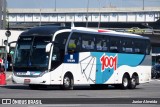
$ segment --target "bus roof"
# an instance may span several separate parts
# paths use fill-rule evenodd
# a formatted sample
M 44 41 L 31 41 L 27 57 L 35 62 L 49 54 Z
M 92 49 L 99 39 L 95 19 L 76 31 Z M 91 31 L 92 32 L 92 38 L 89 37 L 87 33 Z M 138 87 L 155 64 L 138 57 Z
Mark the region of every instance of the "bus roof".
M 43 35 L 48 36 L 54 36 L 51 34 L 53 34 L 57 31 L 63 29 L 71 29 L 68 27 L 54 26 L 41 26 L 39 27 L 35 27 L 28 30 L 22 33 L 21 32 L 21 36 L 26 36 L 35 35 L 36 36 L 37 35 L 38 36 L 42 35 L 45 36 Z
M 146 37 L 140 35 L 127 33 L 117 32 L 112 30 L 100 29 L 94 29 L 83 27 L 71 27 L 73 28 L 68 27 L 56 26 L 51 25 L 49 26 L 45 26 L 35 27 L 28 30 L 24 32 L 22 32 L 20 36 L 32 36 L 30 35 L 38 36 L 42 35 L 45 36 L 43 35 L 48 36 L 53 36 L 54 33 L 59 30 L 66 29 L 70 29 L 75 32 L 88 33 L 96 34 L 100 34 L 108 36 L 110 35 L 111 36 L 125 37 L 136 38 L 144 39 L 148 39 L 150 38 Z
M 71 29 L 75 32 L 80 32 L 84 33 L 82 32 L 87 33 L 99 34 L 106 35 L 115 36 L 124 37 L 137 38 L 144 39 L 148 39 L 150 38 L 146 37 L 140 35 L 128 33 L 118 32 L 112 30 L 100 29 L 93 29 L 81 27 L 75 27 Z

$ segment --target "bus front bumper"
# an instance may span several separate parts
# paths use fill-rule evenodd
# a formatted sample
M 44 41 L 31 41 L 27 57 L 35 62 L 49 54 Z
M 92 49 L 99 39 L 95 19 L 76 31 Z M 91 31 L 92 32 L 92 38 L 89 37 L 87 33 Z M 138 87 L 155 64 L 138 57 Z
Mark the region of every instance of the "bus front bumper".
M 12 77 L 12 82 L 16 84 L 36 84 L 49 85 L 50 84 L 50 80 L 49 82 L 50 78 L 47 77 L 50 77 L 49 73 L 47 73 L 41 77 L 19 77 L 15 75 L 14 74 L 13 72 Z

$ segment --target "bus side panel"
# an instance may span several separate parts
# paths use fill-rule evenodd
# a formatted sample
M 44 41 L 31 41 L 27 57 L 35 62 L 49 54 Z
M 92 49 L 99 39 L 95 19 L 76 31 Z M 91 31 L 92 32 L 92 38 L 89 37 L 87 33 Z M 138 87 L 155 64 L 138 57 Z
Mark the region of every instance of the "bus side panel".
M 95 78 L 96 76 L 96 82 L 94 83 L 99 84 L 106 84 L 104 83 L 110 84 L 112 83 L 113 84 L 115 79 L 114 78 L 114 72 L 117 68 L 118 57 L 116 53 L 112 53 L 98 52 L 92 52 L 91 54 L 94 58 L 95 56 L 97 60 L 96 61 L 96 73 Z
M 60 85 L 62 81 L 62 75 L 64 66 L 63 62 L 61 65 L 52 71 L 50 71 L 51 84 L 56 85 Z
M 81 54 L 80 52 L 80 57 L 79 64 L 81 71 L 81 72 L 83 76 L 87 81 L 87 83 L 91 84 L 95 84 L 96 70 L 97 70 L 96 65 L 96 59 L 97 61 L 96 57 L 92 56 L 91 56 L 90 52 L 82 52 Z
M 150 77 L 150 65 L 151 59 L 145 55 L 141 54 L 131 54 L 123 53 L 125 54 L 119 53 L 108 53 L 96 52 L 92 52 L 91 54 L 92 56 L 97 58 L 96 67 L 96 84 L 118 84 L 122 83 L 122 80 L 124 73 L 128 73 L 131 79 L 133 73 L 137 73 L 139 77 L 140 83 L 148 82 Z
M 88 82 L 84 75 L 82 74 L 81 67 L 80 68 L 79 64 L 70 64 L 64 63 L 64 67 L 62 75 L 62 80 L 61 84 L 63 84 L 63 79 L 66 73 L 68 72 L 72 73 L 74 81 L 74 85 L 81 84 L 88 84 Z
M 151 55 L 146 55 L 144 61 L 140 64 L 142 65 L 140 65 L 142 70 L 141 73 L 139 81 L 141 83 L 145 83 L 150 81 L 151 79 L 151 65 L 152 67 L 151 59 Z
M 64 77 L 64 76 L 67 72 L 71 72 L 73 74 L 74 82 L 75 85 L 82 84 L 87 84 L 94 83 L 95 79 L 95 70 L 96 72 L 95 64 L 96 60 L 95 62 L 96 59 L 93 57 L 91 57 L 89 52 L 84 52 L 80 53 L 76 53 L 79 54 L 75 56 L 74 54 L 72 58 L 71 57 L 67 57 L 71 55 L 72 54 L 68 55 L 67 56 L 64 63 L 63 63 L 64 65 L 62 77 L 62 82 Z M 73 62 L 74 60 L 78 59 L 78 63 L 76 60 L 75 63 L 69 61 L 71 61 L 71 58 Z M 60 83 L 63 84 L 63 82 Z M 75 57 L 80 57 L 78 58 Z
M 115 72 L 115 84 L 121 84 L 122 82 L 122 80 L 124 73 L 128 73 L 130 77 L 131 78 L 133 74 L 133 73 L 137 73 L 139 78 L 139 83 L 145 83 L 150 81 L 151 79 L 151 57 L 148 55 L 145 56 L 145 57 L 139 65 L 133 67 L 133 66 L 126 65 L 122 65 L 118 68 L 117 69 Z M 134 58 L 136 58 L 136 54 L 135 57 L 131 57 Z

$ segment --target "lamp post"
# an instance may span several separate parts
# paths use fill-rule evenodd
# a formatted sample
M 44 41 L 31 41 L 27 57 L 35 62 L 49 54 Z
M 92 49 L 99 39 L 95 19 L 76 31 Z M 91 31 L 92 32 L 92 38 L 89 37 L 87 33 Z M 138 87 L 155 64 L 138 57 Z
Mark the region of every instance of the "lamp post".
M 87 2 L 87 9 L 86 22 L 86 27 L 88 27 L 88 14 L 89 4 L 89 0 Z
M 144 9 L 144 0 L 143 1 L 143 11 Z
M 54 5 L 55 3 L 55 12 L 56 10 L 56 2 L 57 4 L 56 0 L 55 1 Z
M 6 22 L 5 18 L 6 20 L 7 10 L 6 12 L 7 5 L 7 1 L 6 0 L 2 0 L 3 2 L 4 7 L 3 8 L 3 29 L 5 29 Z
M 100 13 L 100 0 L 98 0 L 99 4 L 99 19 L 98 24 L 98 28 L 99 30 L 101 18 Z

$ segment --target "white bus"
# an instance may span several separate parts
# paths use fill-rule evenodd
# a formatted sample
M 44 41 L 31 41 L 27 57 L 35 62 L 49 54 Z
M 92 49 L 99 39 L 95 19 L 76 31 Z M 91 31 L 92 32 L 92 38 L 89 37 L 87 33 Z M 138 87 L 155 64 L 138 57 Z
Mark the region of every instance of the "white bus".
M 106 30 L 95 30 L 86 28 L 76 27 L 71 28 L 63 27 L 44 26 L 40 27 L 33 28 L 21 34 L 18 39 L 16 47 L 15 52 L 13 67 L 14 68 L 12 77 L 14 83 L 28 84 L 31 89 L 35 89 L 43 85 L 60 85 L 64 89 L 73 89 L 74 86 L 79 85 L 89 85 L 92 87 L 97 87 L 107 85 L 121 86 L 121 88 L 126 89 L 128 88 L 133 89 L 139 84 L 149 82 L 151 78 L 151 63 L 150 46 L 150 42 L 149 38 L 138 35 L 132 34 L 123 33 Z

